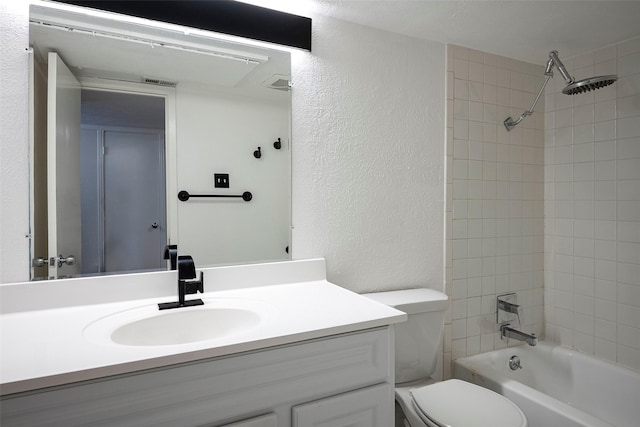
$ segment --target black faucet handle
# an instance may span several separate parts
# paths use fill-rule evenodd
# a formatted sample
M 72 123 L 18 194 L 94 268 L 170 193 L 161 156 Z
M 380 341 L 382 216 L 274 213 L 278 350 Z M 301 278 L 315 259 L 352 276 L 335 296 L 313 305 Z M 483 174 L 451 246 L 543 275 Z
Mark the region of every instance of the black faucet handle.
M 177 266 L 177 245 L 167 245 L 165 248 L 164 255 L 164 259 L 166 260 L 170 260 L 170 269 L 172 270 L 176 270 Z
M 196 278 L 196 273 L 195 264 L 191 256 L 187 255 L 182 256 L 178 256 L 177 266 L 178 268 L 179 280 L 190 280 Z

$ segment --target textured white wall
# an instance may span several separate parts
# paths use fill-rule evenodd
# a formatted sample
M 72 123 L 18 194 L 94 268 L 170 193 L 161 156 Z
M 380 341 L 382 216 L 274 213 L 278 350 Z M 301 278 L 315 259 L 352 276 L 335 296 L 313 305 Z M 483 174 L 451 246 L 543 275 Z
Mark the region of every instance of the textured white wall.
M 312 53 L 294 52 L 292 59 L 293 105 L 293 258 L 326 257 L 329 281 L 357 292 L 424 286 L 441 290 L 443 285 L 444 142 L 445 48 L 443 44 L 422 41 L 322 17 L 314 17 Z
M 29 57 L 26 50 L 28 46 L 28 2 L 22 1 L 0 0 L 0 161 L 0 282 L 10 282 L 28 279 L 29 242 L 25 236 L 28 232 L 29 222 L 28 153 L 29 148 L 28 117 L 28 63 Z
M 439 43 L 421 41 L 324 17 L 313 17 L 313 53 L 295 51 L 292 56 L 293 112 L 293 258 L 326 257 L 330 281 L 358 292 L 420 286 L 442 289 L 443 276 L 445 46 Z M 2 141 L 2 178 L 0 192 L 2 198 L 0 282 L 26 280 L 28 248 L 24 234 L 28 225 L 27 167 L 28 163 L 27 68 L 24 50 L 28 43 L 28 9 L 24 1 L 17 4 L 2 2 Z

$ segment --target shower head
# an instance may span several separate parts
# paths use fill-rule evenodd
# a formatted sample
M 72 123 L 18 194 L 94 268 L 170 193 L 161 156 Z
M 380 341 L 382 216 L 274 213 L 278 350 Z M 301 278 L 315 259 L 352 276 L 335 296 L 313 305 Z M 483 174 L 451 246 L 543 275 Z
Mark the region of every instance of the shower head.
M 552 69 L 554 64 L 565 80 L 567 86 L 562 90 L 563 94 L 569 95 L 573 95 L 586 92 L 608 86 L 616 81 L 618 77 L 614 75 L 597 76 L 595 77 L 587 78 L 577 81 L 571 76 L 562 62 L 559 58 L 557 51 L 551 51 L 549 54 L 549 60 L 544 74 L 548 76 L 553 76 Z
M 558 52 L 556 50 L 549 52 L 549 56 L 544 73 L 546 77 L 541 89 L 532 104 L 531 107 L 515 120 L 509 117 L 503 121 L 504 125 L 508 132 L 519 124 L 524 118 L 533 114 L 534 109 L 544 90 L 548 82 L 553 76 L 553 67 L 555 66 L 565 80 L 566 86 L 562 91 L 563 94 L 572 95 L 584 93 L 611 85 L 619 78 L 615 75 L 598 76 L 584 79 L 577 81 L 572 77 L 558 56 Z
M 573 82 L 567 85 L 562 91 L 563 94 L 572 95 L 583 93 L 593 90 L 599 89 L 611 85 L 619 78 L 615 75 L 606 75 L 604 76 L 600 76 L 588 78 Z

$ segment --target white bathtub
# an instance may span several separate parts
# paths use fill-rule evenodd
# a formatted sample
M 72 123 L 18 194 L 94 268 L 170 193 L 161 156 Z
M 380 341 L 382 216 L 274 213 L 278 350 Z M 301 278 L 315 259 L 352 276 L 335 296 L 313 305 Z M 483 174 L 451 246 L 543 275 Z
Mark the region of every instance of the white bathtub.
M 562 347 L 540 342 L 536 347 L 523 346 L 508 348 L 457 360 L 454 364 L 454 377 L 480 385 L 502 394 L 520 407 L 527 417 L 529 427 L 640 427 L 640 373 L 614 365 Z M 519 357 L 523 368 L 512 372 L 508 365 L 509 358 L 514 355 Z

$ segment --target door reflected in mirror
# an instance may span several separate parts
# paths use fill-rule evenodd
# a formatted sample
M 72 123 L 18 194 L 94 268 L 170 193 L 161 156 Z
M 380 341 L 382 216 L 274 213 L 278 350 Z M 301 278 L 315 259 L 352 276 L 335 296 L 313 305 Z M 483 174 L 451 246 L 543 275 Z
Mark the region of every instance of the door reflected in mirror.
M 179 253 L 192 255 L 199 267 L 290 259 L 290 94 L 289 89 L 290 61 L 288 52 L 217 39 L 212 34 L 149 21 L 142 24 L 120 19 L 118 15 L 105 13 L 85 14 L 84 8 L 31 5 L 30 41 L 32 49 L 31 83 L 32 144 L 31 175 L 32 279 L 54 278 L 165 269 L 164 246 L 177 243 Z M 178 191 L 187 191 L 193 195 L 213 195 L 225 197 L 177 199 Z M 227 187 L 216 186 L 215 175 L 227 176 Z M 253 194 L 250 202 L 231 196 L 247 192 Z M 262 156 L 253 156 L 258 146 Z
M 127 93 L 92 90 L 83 90 L 81 108 L 81 174 L 82 274 L 108 273 L 165 268 L 165 261 L 157 255 L 162 253 L 167 243 L 164 128 L 165 130 L 165 98 Z

